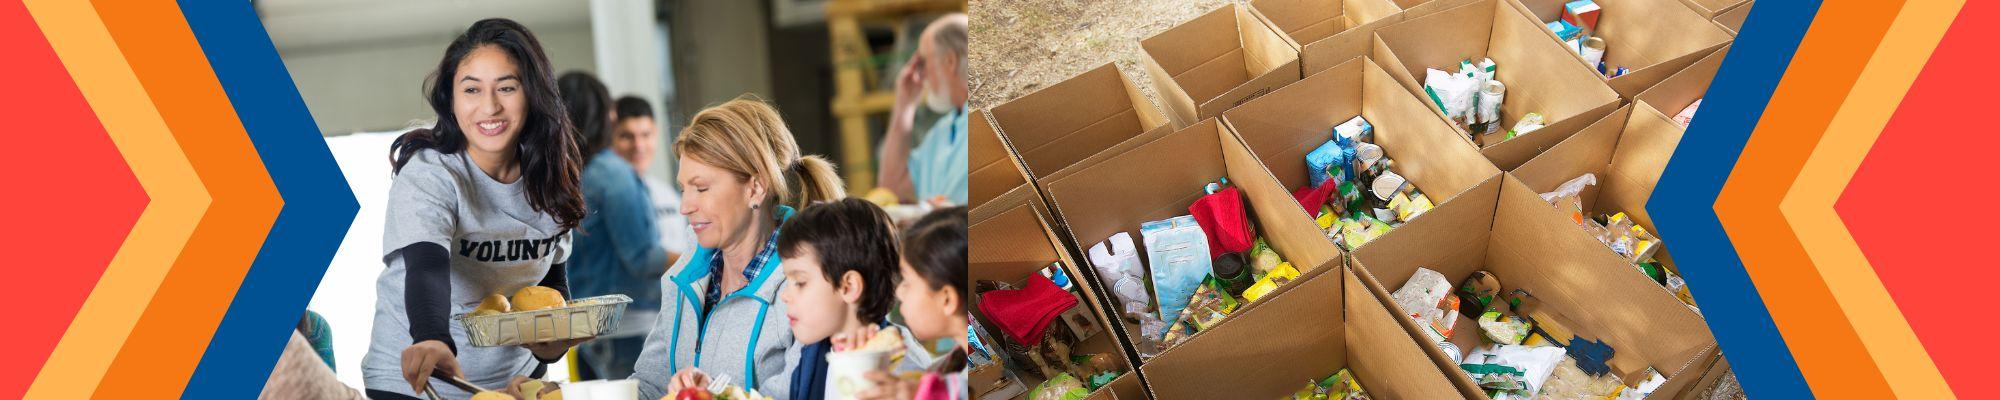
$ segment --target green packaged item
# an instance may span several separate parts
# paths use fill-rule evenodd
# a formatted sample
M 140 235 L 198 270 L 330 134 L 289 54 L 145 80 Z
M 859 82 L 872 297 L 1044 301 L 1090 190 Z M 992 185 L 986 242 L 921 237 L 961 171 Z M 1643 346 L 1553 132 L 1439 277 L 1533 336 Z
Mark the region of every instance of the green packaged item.
M 1290 398 L 1294 400 L 1365 400 L 1370 398 L 1362 388 L 1349 369 L 1344 368 L 1329 377 L 1316 381 L 1310 381 Z
M 1272 249 L 1262 237 L 1258 237 L 1255 241 L 1250 251 L 1251 257 L 1250 263 L 1255 279 L 1260 279 L 1278 267 L 1283 261 L 1281 257 Z
M 1061 373 L 1037 386 L 1028 396 L 1028 400 L 1081 400 L 1089 396 L 1089 392 L 1079 380 L 1066 373 Z

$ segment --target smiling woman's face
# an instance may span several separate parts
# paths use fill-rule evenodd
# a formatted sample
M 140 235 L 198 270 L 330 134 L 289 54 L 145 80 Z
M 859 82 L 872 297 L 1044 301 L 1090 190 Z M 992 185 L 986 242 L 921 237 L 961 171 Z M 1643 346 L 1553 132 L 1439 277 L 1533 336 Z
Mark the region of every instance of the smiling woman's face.
M 453 83 L 453 111 L 460 130 L 465 135 L 471 151 L 494 155 L 509 155 L 516 144 L 527 107 L 527 101 L 518 66 L 512 58 L 499 48 L 488 45 L 474 49 L 458 64 Z
M 677 179 L 683 188 L 681 212 L 693 230 L 699 245 L 708 248 L 722 248 L 727 240 L 744 237 L 745 230 L 754 228 L 755 213 L 749 208 L 752 203 L 762 200 L 763 191 L 760 187 L 732 172 L 684 156 L 680 158 Z

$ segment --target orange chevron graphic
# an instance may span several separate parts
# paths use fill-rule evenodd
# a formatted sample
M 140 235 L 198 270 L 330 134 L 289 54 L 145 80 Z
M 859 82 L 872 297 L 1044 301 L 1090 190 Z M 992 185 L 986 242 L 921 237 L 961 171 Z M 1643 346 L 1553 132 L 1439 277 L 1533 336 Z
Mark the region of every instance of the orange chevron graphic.
M 1902 1 L 1831 1 L 1823 4 L 1760 120 L 1744 151 L 1713 207 L 1762 295 L 1787 343 L 1793 352 L 1802 373 L 1816 393 L 1867 398 L 1886 398 L 1893 395 L 1877 366 L 1873 363 L 1850 320 L 1834 306 L 1836 298 L 1819 276 L 1777 207 L 1835 111 L 1872 51 L 1856 51 L 1856 47 L 1873 50 L 1891 22 L 1882 15 L 1894 15 Z
M 167 125 L 179 140 L 195 170 L 210 190 L 212 211 L 204 217 L 95 391 L 96 398 L 169 397 L 179 396 L 283 203 L 175 2 L 159 0 L 93 4 L 107 29 L 150 95 L 174 100 L 156 103 Z
M 152 200 L 72 323 L 26 394 L 31 398 L 86 398 L 96 386 L 152 296 L 208 206 L 209 196 L 158 112 L 88 2 L 32 0 L 24 2 Z
M 1837 304 L 1851 321 L 1866 321 L 1853 327 L 1898 398 L 1953 398 L 1951 389 L 1833 207 L 1861 163 L 1962 6 L 1963 1 L 1925 1 L 1906 4 L 1852 88 L 1851 94 L 1830 121 L 1825 136 L 1806 162 L 1779 207 L 1832 293 L 1841 293 Z

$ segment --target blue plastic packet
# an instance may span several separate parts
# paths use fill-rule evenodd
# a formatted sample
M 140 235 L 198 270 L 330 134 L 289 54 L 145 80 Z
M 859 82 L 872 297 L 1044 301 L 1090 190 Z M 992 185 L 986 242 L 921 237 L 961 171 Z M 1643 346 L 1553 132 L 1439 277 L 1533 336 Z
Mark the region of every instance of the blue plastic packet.
M 1553 32 L 1563 41 L 1579 40 L 1582 32 L 1580 27 L 1563 20 L 1558 20 L 1546 23 L 1547 28 Z
M 1212 271 L 1206 234 L 1200 227 L 1192 215 L 1184 215 L 1164 220 L 1148 222 L 1141 225 L 1141 233 L 1147 253 L 1147 259 L 1153 284 L 1154 296 L 1159 305 L 1160 320 L 1171 321 L 1178 317 L 1202 282 Z M 1164 330 L 1152 335 L 1157 339 L 1167 334 Z
M 1316 187 L 1331 178 L 1328 168 L 1337 164 L 1349 164 L 1347 155 L 1335 140 L 1329 140 L 1306 155 L 1305 160 L 1308 168 L 1309 186 Z

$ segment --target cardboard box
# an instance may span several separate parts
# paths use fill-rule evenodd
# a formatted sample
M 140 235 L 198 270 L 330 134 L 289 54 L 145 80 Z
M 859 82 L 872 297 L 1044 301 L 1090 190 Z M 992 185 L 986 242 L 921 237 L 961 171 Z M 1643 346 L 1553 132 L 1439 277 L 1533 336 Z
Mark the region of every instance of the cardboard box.
M 1304 272 L 1339 267 L 1342 258 L 1339 249 L 1318 235 L 1305 215 L 1238 141 L 1213 118 L 1183 130 L 1120 145 L 1120 152 L 1100 154 L 1074 167 L 1040 179 L 1060 226 L 1068 230 L 1063 236 L 1074 257 L 1089 265 L 1083 251 L 1119 232 L 1127 232 L 1140 240 L 1139 227 L 1142 223 L 1188 214 L 1188 208 L 1201 194 L 1202 186 L 1225 176 L 1243 192 L 1259 233 L 1286 260 Z M 1122 321 L 1114 327 L 1129 344 L 1137 337 L 1139 326 Z M 1206 342 L 1205 335 L 1233 324 L 1227 321 L 1190 338 L 1181 347 Z M 1238 310 L 1230 319 L 1257 313 L 1261 300 Z M 1146 360 L 1141 360 L 1142 380 L 1150 387 L 1163 384 L 1145 373 Z M 1092 279 L 1098 293 L 1105 293 L 1102 280 Z
M 1141 41 L 1142 62 L 1160 99 L 1166 106 L 1170 120 L 1176 128 L 1185 128 L 1300 78 L 1299 45 L 1272 28 L 1270 24 L 1243 6 L 1231 3 Z
M 1663 246 L 1671 246 L 1672 240 L 1658 231 L 1645 206 L 1685 132 L 1667 117 L 1642 103 L 1622 108 L 1513 172 L 1528 188 L 1538 193 L 1552 191 L 1564 182 L 1586 173 L 1595 174 L 1598 184 L 1587 187 L 1581 195 L 1583 210 L 1589 215 L 1623 212 L 1648 231 L 1663 238 Z M 1654 256 L 1666 267 L 1677 272 L 1666 247 Z
M 987 202 L 1011 189 L 1026 184 L 1026 173 L 1020 165 L 1018 157 L 1007 143 L 1001 139 L 997 131 L 990 122 L 985 110 L 972 110 L 969 123 L 969 132 L 971 141 L 969 159 L 970 191 L 969 204 L 976 207 Z
M 1419 266 L 1435 270 L 1456 284 L 1480 269 L 1495 274 L 1505 290 L 1524 289 L 1533 295 L 1539 311 L 1562 315 L 1577 336 L 1603 340 L 1619 354 L 1635 355 L 1669 379 L 1652 397 L 1674 399 L 1706 375 L 1718 353 L 1714 338 L 1701 318 L 1650 280 L 1630 272 L 1630 265 L 1584 234 L 1510 174 L 1503 174 L 1483 183 L 1352 254 L 1353 267 L 1379 299 L 1394 309 L 1388 294 L 1407 282 Z M 1437 346 L 1423 348 L 1457 385 L 1467 398 L 1486 398 L 1466 374 L 1460 372 Z M 1398 319 L 1410 336 L 1422 337 L 1417 322 L 1399 313 Z M 1462 329 L 1453 335 L 1479 335 L 1476 329 Z
M 1231 316 L 1220 325 L 1202 333 L 1183 345 L 1170 349 L 1141 366 L 1151 392 L 1157 399 L 1287 398 L 1309 382 L 1329 376 L 1348 367 L 1373 398 L 1396 399 L 1458 398 L 1457 389 L 1404 331 L 1386 307 L 1347 269 L 1337 262 L 1305 274 L 1287 286 Z
M 1404 20 L 1422 17 L 1434 13 L 1470 3 L 1476 2 L 1478 0 L 1394 0 L 1395 4 L 1402 10 Z
M 970 250 L 967 269 L 973 281 L 998 280 L 1019 285 L 1052 263 L 1061 262 L 1073 282 L 1086 282 L 1086 267 L 1074 260 L 1059 243 L 1046 220 L 1048 213 L 1031 185 L 1020 185 L 970 210 L 968 233 L 974 244 Z M 1137 358 L 1115 332 L 1107 330 L 1083 341 L 1074 347 L 1075 354 L 1111 353 L 1126 373 L 1116 381 L 1092 394 L 1091 399 L 1146 399 L 1131 362 Z M 1077 307 L 1087 307 L 1090 314 L 1099 321 L 1114 321 L 1116 316 L 1106 312 L 1100 291 L 1088 284 L 1078 285 L 1082 295 Z M 983 321 L 991 321 L 980 314 L 978 304 L 973 304 L 968 309 Z M 1025 384 L 1031 388 L 1041 382 L 1021 373 Z M 975 385 L 973 392 L 981 392 L 983 388 Z
M 1497 65 L 1496 78 L 1507 86 L 1501 113 L 1502 133 L 1529 112 L 1542 114 L 1548 126 L 1503 142 L 1504 133 L 1492 134 L 1480 141 L 1465 140 L 1468 144 L 1487 143 L 1481 150 L 1500 170 L 1510 170 L 1618 107 L 1619 96 L 1569 51 L 1551 40 L 1546 28 L 1508 0 L 1478 0 L 1378 30 L 1373 57 L 1414 96 L 1418 98 L 1440 118 L 1445 114 L 1425 93 L 1421 82 L 1427 68 L 1454 71 L 1462 60 L 1492 58 Z M 1462 135 L 1467 135 L 1454 124 L 1450 125 Z
M 1300 63 L 1304 76 L 1309 76 L 1352 58 L 1368 54 L 1371 50 L 1373 34 L 1377 29 L 1402 20 L 1400 8 L 1389 0 L 1254 0 L 1249 3 L 1252 10 L 1293 42 L 1300 45 Z
M 1684 5 L 1701 15 L 1710 18 L 1723 13 L 1748 2 L 1748 0 L 1680 0 Z
M 1704 96 L 1731 47 L 1726 46 L 1715 51 L 1681 71 L 1636 96 L 1633 104 L 1643 104 L 1670 118 Z
M 1604 39 L 1607 44 L 1603 62 L 1607 73 L 1619 67 L 1630 68 L 1630 73 L 1615 77 L 1598 76 L 1623 98 L 1629 99 L 1733 40 L 1732 34 L 1685 7 L 1656 0 L 1593 0 L 1602 9 L 1593 36 Z M 1519 0 L 1516 4 L 1522 5 L 1530 15 L 1545 23 L 1560 20 L 1566 0 Z M 1545 36 L 1560 43 L 1555 34 L 1544 29 Z M 1576 60 L 1584 61 L 1579 53 L 1571 52 Z
M 1309 184 L 1305 155 L 1332 138 L 1332 127 L 1359 115 L 1373 124 L 1375 142 L 1395 164 L 1394 171 L 1412 182 L 1435 203 L 1442 203 L 1500 172 L 1475 150 L 1465 145 L 1450 127 L 1394 81 L 1383 68 L 1367 57 L 1356 57 L 1224 113 L 1224 121 L 1287 192 L 1297 191 Z M 1305 211 L 1294 201 L 1290 207 Z
M 1749 12 L 1754 4 L 1754 1 L 1747 1 L 1716 15 L 1711 19 L 1720 26 L 1733 37 L 1740 31 L 1742 25 L 1745 21 Z
M 1113 64 L 1107 64 L 990 109 L 992 125 L 1020 160 L 1023 171 L 1031 182 L 1038 177 L 1048 176 L 1129 139 L 1151 132 L 1159 134 L 1170 132 L 1166 117 L 1141 95 L 1130 79 Z

